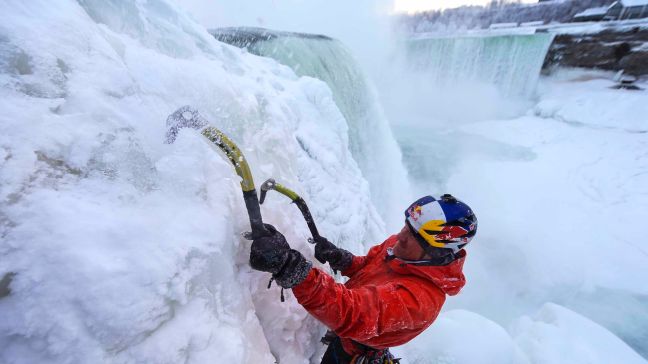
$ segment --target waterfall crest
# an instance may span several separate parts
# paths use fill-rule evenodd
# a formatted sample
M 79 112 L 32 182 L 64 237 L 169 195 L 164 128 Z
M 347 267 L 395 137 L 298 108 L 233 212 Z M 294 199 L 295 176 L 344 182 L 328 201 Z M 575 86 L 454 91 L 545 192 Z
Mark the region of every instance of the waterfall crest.
M 553 38 L 553 34 L 545 33 L 535 34 L 514 34 L 487 36 L 439 37 L 412 39 L 408 40 L 406 46 L 407 57 L 410 66 L 414 71 L 427 73 L 429 81 L 440 85 L 444 85 L 468 81 L 495 85 L 503 95 L 529 97 L 533 95 L 540 73 L 543 62 Z
M 407 173 L 402 161 L 401 152 L 397 144 L 372 86 L 351 53 L 340 41 L 323 35 L 283 32 L 258 28 L 222 28 L 209 31 L 219 40 L 243 48 L 254 54 L 272 58 L 293 69 L 297 75 L 314 77 L 326 82 L 332 91 L 334 100 L 347 121 L 348 127 L 349 147 L 363 174 L 370 184 L 372 199 L 386 223 L 387 228 L 391 230 L 399 228 L 402 223 L 401 213 L 411 198 Z

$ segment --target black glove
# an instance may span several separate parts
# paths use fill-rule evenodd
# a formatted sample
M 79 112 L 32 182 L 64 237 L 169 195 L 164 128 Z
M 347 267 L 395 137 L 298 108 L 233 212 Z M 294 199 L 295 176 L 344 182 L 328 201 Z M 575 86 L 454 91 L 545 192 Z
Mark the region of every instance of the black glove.
M 302 282 L 307 276 L 310 270 L 312 263 L 304 258 L 298 251 L 291 249 L 284 236 L 271 225 L 265 224 L 266 229 L 270 232 L 270 235 L 254 239 L 251 247 L 250 260 L 251 267 L 256 270 L 268 272 L 272 274 L 275 281 L 283 288 L 290 288 Z
M 342 271 L 349 267 L 352 262 L 354 255 L 348 251 L 337 247 L 325 238 L 323 236 L 315 239 L 316 244 L 315 249 L 315 257 L 322 263 L 328 262 L 331 268 L 337 271 Z
M 251 247 L 250 264 L 253 269 L 272 273 L 273 274 L 278 273 L 285 263 L 287 252 L 291 249 L 285 238 L 281 233 L 277 231 L 275 227 L 269 224 L 264 224 L 269 234 L 258 238 L 254 239 Z

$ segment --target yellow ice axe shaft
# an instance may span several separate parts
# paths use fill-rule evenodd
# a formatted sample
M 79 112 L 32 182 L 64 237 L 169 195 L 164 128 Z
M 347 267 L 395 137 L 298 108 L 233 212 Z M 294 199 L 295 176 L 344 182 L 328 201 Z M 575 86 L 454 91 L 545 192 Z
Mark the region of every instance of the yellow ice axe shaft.
M 295 203 L 301 212 L 305 220 L 312 235 L 313 239 L 309 239 L 310 243 L 315 243 L 317 239 L 321 237 L 314 222 L 314 220 L 304 199 L 295 192 L 284 186 L 276 182 L 274 179 L 270 178 L 261 185 L 260 192 L 261 196 L 260 201 L 261 205 L 265 199 L 267 191 L 274 190 L 286 196 L 291 199 L 293 203 Z
M 210 126 L 205 128 L 200 133 L 222 150 L 234 166 L 236 172 L 242 179 L 240 183 L 243 192 L 255 191 L 254 183 L 251 171 L 245 157 L 235 143 L 230 140 L 227 136 L 215 127 Z
M 177 110 L 167 118 L 167 126 L 166 143 L 173 143 L 176 139 L 180 129 L 188 128 L 200 131 L 203 136 L 224 152 L 227 157 L 233 165 L 237 174 L 241 177 L 241 186 L 245 203 L 249 217 L 252 232 L 250 238 L 265 236 L 269 234 L 263 223 L 260 211 L 259 201 L 250 169 L 248 164 L 243 154 L 236 144 L 217 128 L 210 126 L 208 121 L 200 115 L 196 109 L 188 105 L 182 107 Z
M 207 126 L 200 133 L 222 150 L 233 165 L 237 174 L 241 177 L 241 186 L 243 193 L 244 200 L 248 214 L 253 237 L 258 237 L 268 235 L 268 231 L 263 224 L 258 198 L 250 168 L 243 154 L 235 143 L 219 130 L 212 126 Z

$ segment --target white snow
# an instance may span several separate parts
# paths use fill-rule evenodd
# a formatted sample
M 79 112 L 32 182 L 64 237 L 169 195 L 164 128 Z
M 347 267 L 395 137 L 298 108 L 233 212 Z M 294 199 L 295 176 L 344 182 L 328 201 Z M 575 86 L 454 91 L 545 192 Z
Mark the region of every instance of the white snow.
M 537 104 L 534 108 L 533 113 L 538 116 L 557 120 L 578 125 L 623 130 L 631 132 L 648 132 L 648 105 L 645 93 L 610 89 L 614 84 L 607 78 L 595 76 L 580 78 L 572 73 L 566 72 L 556 77 L 555 82 L 545 84 L 541 91 L 546 94 Z
M 429 329 L 409 343 L 393 350 L 396 356 L 406 358 L 407 363 L 418 364 L 428 363 L 459 364 L 479 363 L 488 364 L 519 364 L 530 363 L 504 328 L 482 316 L 469 311 L 461 310 L 450 310 L 442 314 Z
M 547 303 L 532 317 L 523 317 L 514 326 L 513 331 L 517 345 L 533 359 L 533 363 L 543 364 L 556 363 L 582 363 L 601 364 L 612 363 L 637 364 L 646 363 L 646 360 L 642 358 L 625 343 L 602 327 L 570 310 L 555 304 Z
M 573 311 L 553 303 L 547 303 L 531 316 L 523 316 L 516 320 L 508 331 L 496 323 L 473 312 L 455 309 L 444 312 L 429 329 L 409 343 L 392 350 L 397 357 L 403 357 L 411 364 L 437 363 L 446 364 L 469 364 L 473 363 L 494 364 L 537 364 L 572 363 L 605 364 L 612 363 L 642 364 L 646 362 L 624 342 L 599 325 Z

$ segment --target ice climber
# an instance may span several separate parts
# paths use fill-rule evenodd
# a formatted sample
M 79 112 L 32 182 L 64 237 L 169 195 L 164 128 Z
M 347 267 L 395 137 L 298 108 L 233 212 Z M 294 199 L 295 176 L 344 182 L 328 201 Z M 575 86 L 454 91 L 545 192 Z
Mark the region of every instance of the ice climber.
M 356 363 L 391 363 L 396 361 L 388 349 L 408 342 L 429 327 L 438 315 L 447 295 L 456 295 L 466 282 L 462 270 L 466 254 L 464 248 L 476 234 L 477 220 L 470 207 L 447 193 L 439 198 L 426 196 L 414 202 L 405 210 L 405 225 L 399 233 L 388 238 L 382 244 L 372 247 L 366 256 L 356 256 L 323 238 L 316 242 L 315 255 L 318 260 L 328 262 L 331 268 L 350 278 L 345 284 L 336 283 L 333 277 L 316 268 L 299 252 L 290 248 L 283 235 L 268 224 L 271 235 L 255 239 L 251 248 L 250 263 L 253 269 L 272 273 L 274 279 L 282 288 L 291 288 L 298 302 L 312 315 L 330 329 L 324 339 L 329 345 L 321 363 L 331 364 Z

